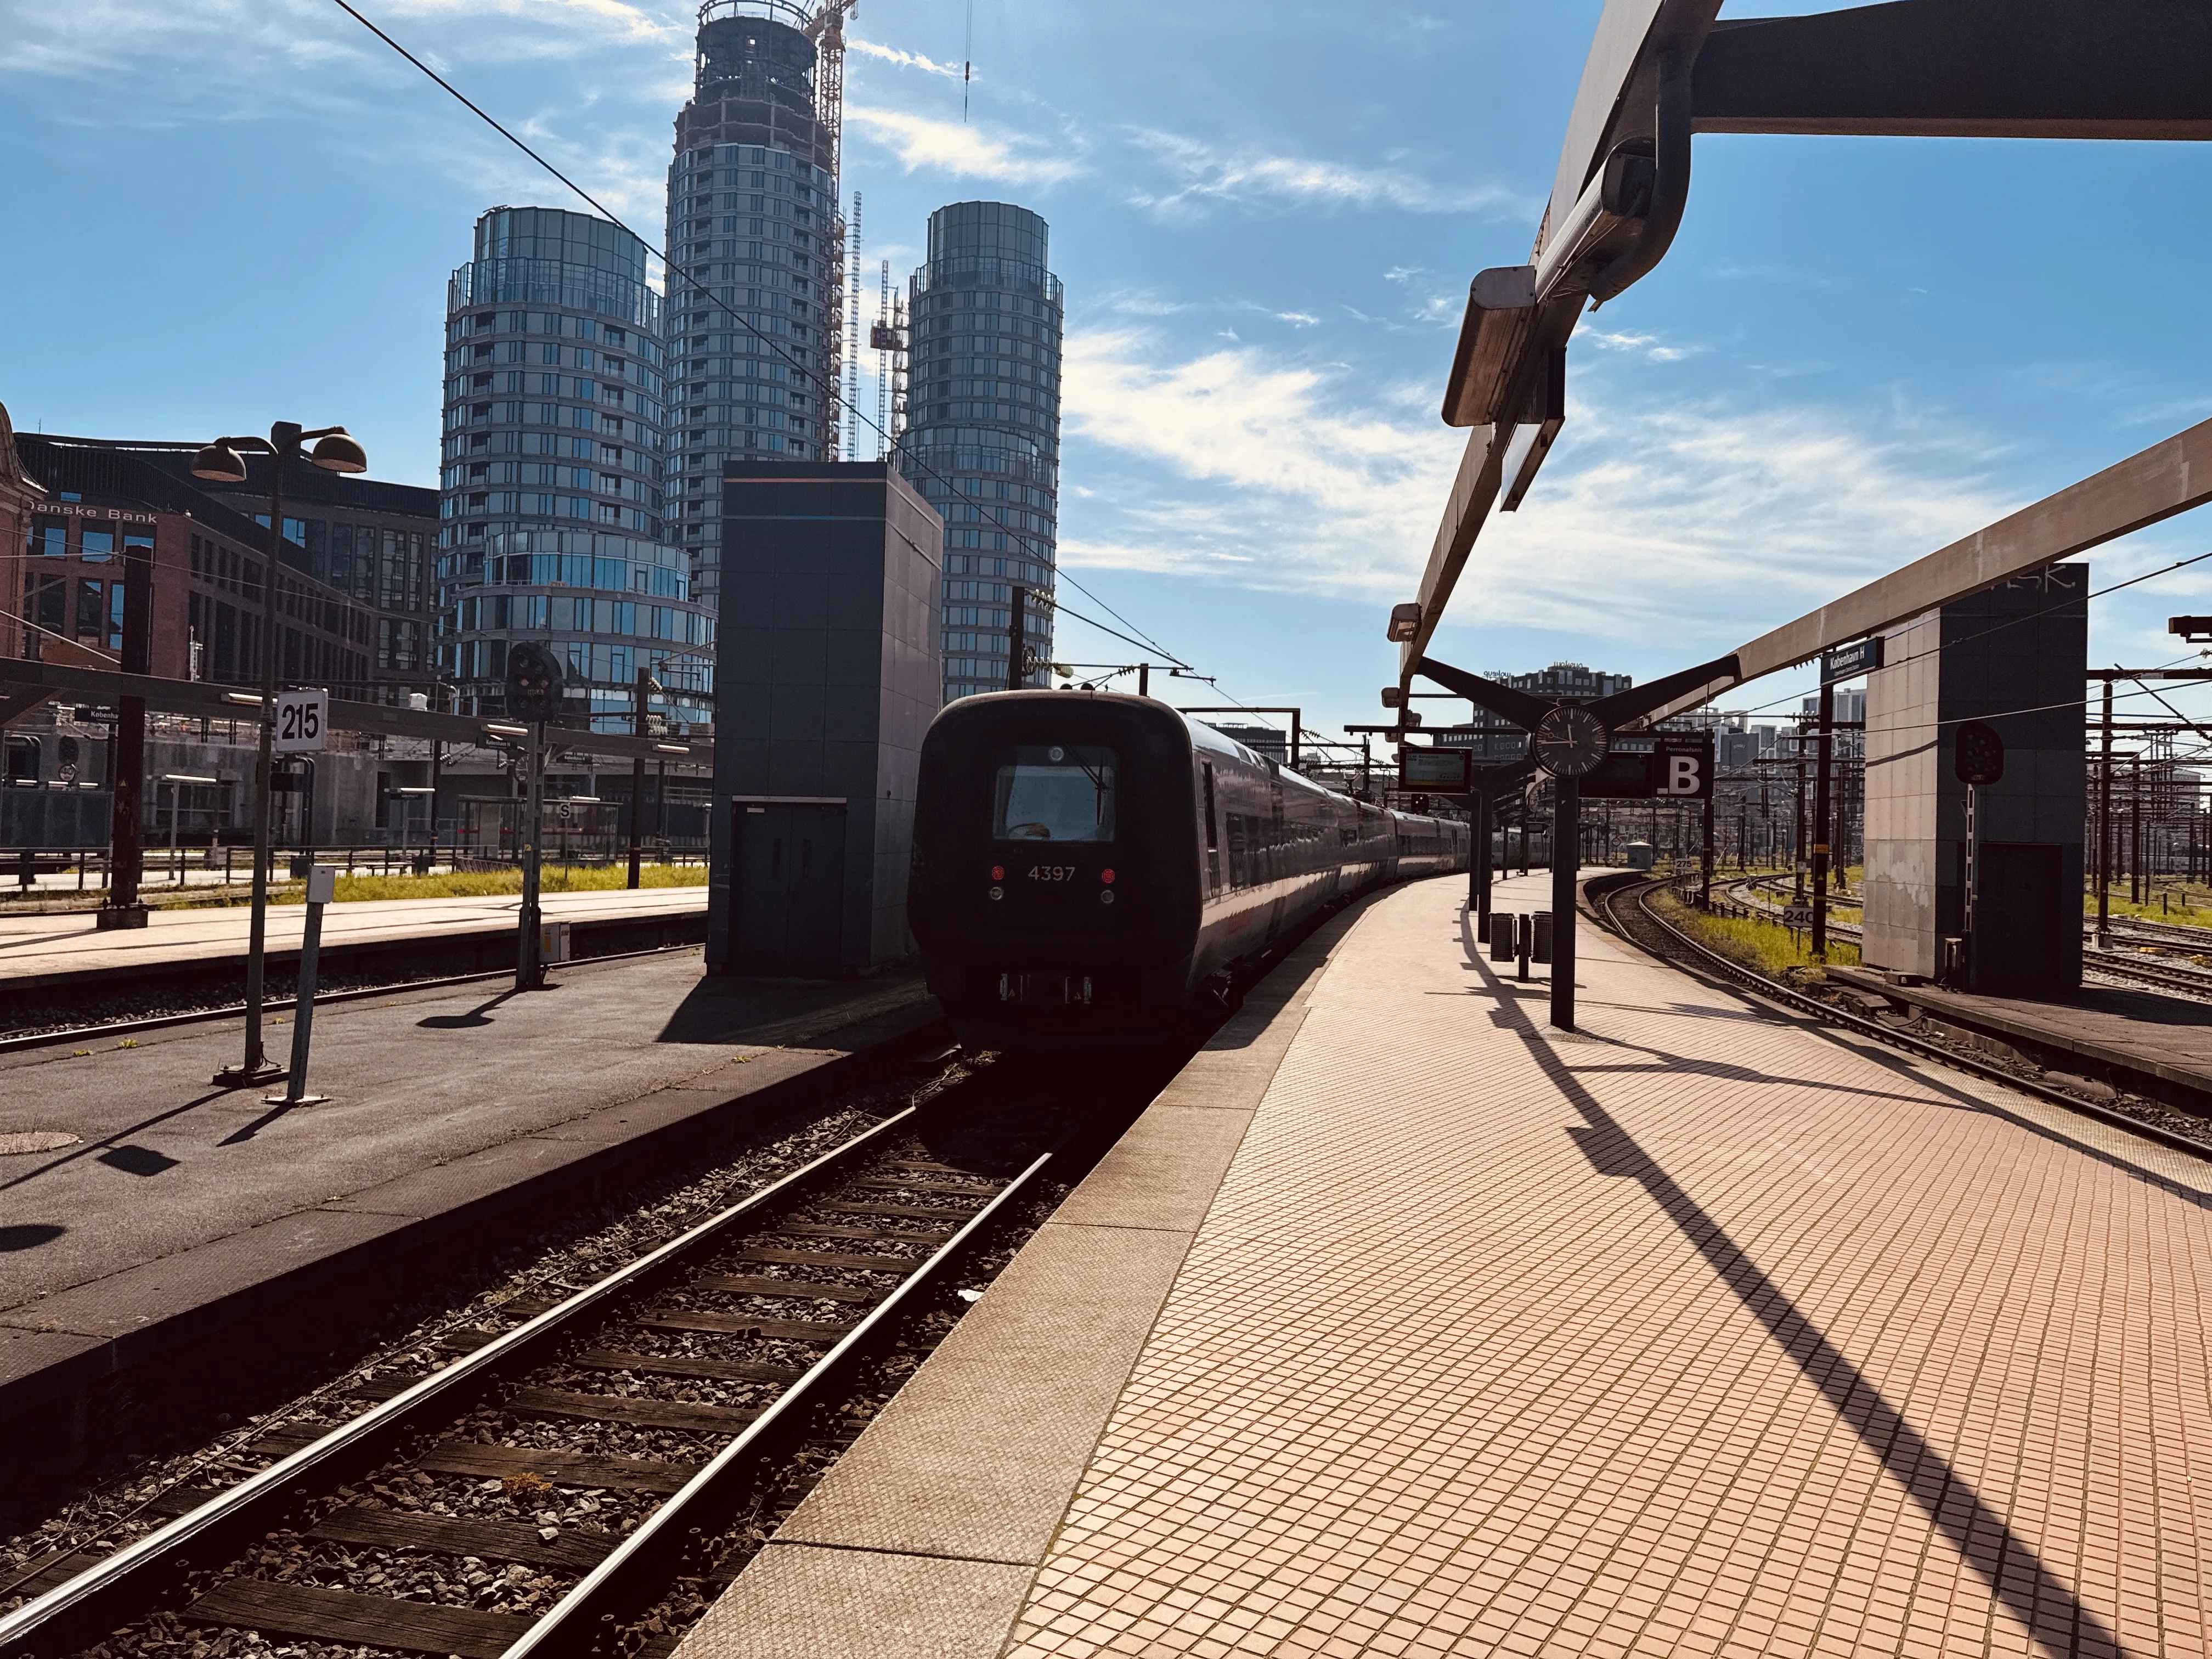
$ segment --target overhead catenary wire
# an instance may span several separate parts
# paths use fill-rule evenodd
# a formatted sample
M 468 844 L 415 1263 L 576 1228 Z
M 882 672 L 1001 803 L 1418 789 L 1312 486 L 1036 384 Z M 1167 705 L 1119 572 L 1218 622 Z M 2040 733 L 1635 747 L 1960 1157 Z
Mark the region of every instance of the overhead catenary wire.
M 1935 654 L 1947 647 L 1964 644 L 2028 622 L 2035 621 L 2075 603 L 2084 604 L 2212 558 L 2212 550 L 2183 559 L 2092 592 L 2033 611 L 2023 616 L 2004 619 L 1953 640 L 1883 665 L 1886 668 L 1901 666 Z M 1802 693 L 1791 693 L 1735 713 L 1751 714 L 1780 708 Z
M 771 337 L 667 255 L 664 249 L 636 232 L 620 216 L 347 0 L 331 2 L 546 172 L 609 222 L 634 237 L 661 262 L 664 273 L 678 280 L 705 303 L 720 310 L 828 398 L 835 398 L 837 389 L 823 374 L 794 357 Z M 1002 510 L 958 489 L 957 482 L 910 451 L 906 458 L 919 471 L 945 484 L 949 498 L 975 507 L 988 515 L 984 521 L 1012 538 L 1021 550 L 1043 560 L 1042 550 L 1030 534 L 1010 523 Z M 1054 572 L 1136 632 L 1140 632 L 1103 600 L 1055 565 Z M 888 455 L 891 435 L 867 415 L 855 411 L 857 419 L 883 441 Z M 1164 655 L 1174 655 L 1153 641 L 1129 639 Z M 1069 616 L 1108 633 L 1115 632 L 1072 611 Z M 1046 595 L 1037 594 L 1056 610 L 1062 610 Z

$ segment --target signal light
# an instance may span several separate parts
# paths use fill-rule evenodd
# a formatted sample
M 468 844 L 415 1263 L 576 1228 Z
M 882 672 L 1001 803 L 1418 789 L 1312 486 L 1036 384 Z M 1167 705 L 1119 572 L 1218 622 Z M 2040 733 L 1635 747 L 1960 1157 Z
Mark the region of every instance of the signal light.
M 1102 872 L 1102 881 L 1109 885 L 1115 880 L 1115 872 L 1109 867 Z

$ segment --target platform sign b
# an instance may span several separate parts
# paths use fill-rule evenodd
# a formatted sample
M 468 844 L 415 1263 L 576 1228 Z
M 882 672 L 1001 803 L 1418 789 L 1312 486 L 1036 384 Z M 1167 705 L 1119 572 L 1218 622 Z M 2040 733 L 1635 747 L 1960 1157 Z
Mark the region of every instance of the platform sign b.
M 1673 799 L 1704 799 L 1712 793 L 1711 757 L 1711 750 L 1693 750 L 1673 747 L 1662 743 L 1652 756 L 1653 793 L 1656 796 Z

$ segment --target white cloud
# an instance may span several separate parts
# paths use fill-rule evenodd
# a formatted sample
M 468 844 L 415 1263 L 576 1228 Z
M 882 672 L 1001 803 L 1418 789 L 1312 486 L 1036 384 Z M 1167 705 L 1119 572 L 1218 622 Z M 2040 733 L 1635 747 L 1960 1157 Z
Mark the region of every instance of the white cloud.
M 1656 334 L 1605 331 L 1585 320 L 1575 329 L 1574 337 L 1605 351 L 1632 354 L 1650 362 L 1662 363 L 1679 362 L 1691 355 L 1689 349 L 1666 345 Z
M 896 155 L 907 173 L 932 169 L 957 175 L 1033 184 L 1058 182 L 1084 170 L 1068 140 L 1055 145 L 1021 134 L 995 134 L 977 125 L 945 121 L 884 107 L 855 104 L 848 100 L 845 112 L 848 131 L 855 128 Z
M 1233 150 L 1158 130 L 1138 129 L 1129 134 L 1130 143 L 1164 165 L 1174 180 L 1168 188 L 1133 190 L 1128 198 L 1134 205 L 1168 214 L 1193 211 L 1209 203 L 1339 207 L 1385 206 L 1422 213 L 1516 212 L 1525 206 L 1513 192 L 1492 185 L 1441 185 L 1402 167 L 1361 167 L 1341 162 L 1263 153 L 1249 149 Z
M 1887 419 L 1883 432 L 1830 407 L 1633 403 L 1589 377 L 1555 453 L 1521 512 L 1494 518 L 1479 543 L 1450 613 L 1454 623 L 1543 628 L 1588 637 L 1691 641 L 1719 650 L 1998 517 L 2016 505 L 1991 482 L 1992 453 Z M 1136 568 L 1384 604 L 1410 596 L 1425 562 L 1465 438 L 1435 423 L 1431 386 L 1372 386 L 1344 366 L 1316 365 L 1246 344 L 1163 359 L 1151 334 L 1127 330 L 1072 336 L 1065 370 L 1069 466 L 1087 475 L 1098 494 L 1073 505 L 1063 523 L 1062 556 L 1070 565 Z
M 919 69 L 927 73 L 957 81 L 963 79 L 963 65 L 936 61 L 923 55 L 854 37 L 848 40 L 848 50 L 896 66 Z

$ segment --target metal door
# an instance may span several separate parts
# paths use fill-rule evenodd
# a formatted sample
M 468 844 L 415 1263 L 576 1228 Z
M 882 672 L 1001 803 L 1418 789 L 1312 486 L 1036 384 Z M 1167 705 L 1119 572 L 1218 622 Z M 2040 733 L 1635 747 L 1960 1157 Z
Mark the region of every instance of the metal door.
M 738 972 L 793 976 L 833 976 L 841 968 L 844 809 L 841 805 L 739 804 L 733 810 L 736 933 L 732 966 Z
M 2063 988 L 2063 930 L 2069 923 L 2078 928 L 2078 898 L 2070 915 L 2062 880 L 2061 849 L 2055 845 L 1984 842 L 1981 848 L 1982 866 L 1972 972 L 1973 989 L 1988 994 L 2026 993 Z

